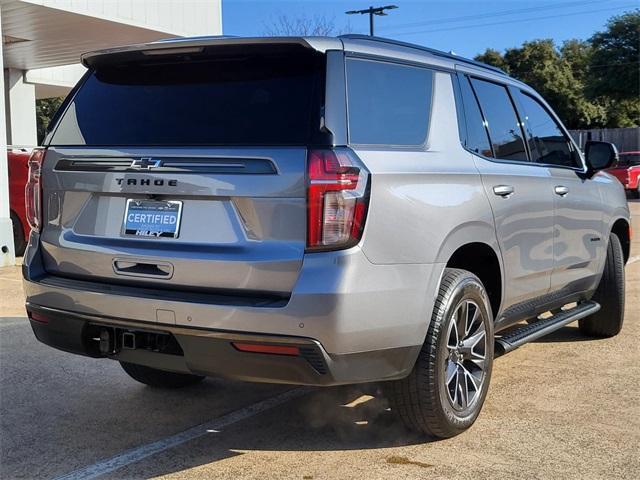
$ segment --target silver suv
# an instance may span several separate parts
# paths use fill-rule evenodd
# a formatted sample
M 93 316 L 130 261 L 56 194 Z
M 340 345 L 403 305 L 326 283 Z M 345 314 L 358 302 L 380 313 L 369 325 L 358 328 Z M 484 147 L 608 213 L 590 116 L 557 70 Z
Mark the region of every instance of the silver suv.
M 33 229 L 23 266 L 28 314 L 37 339 L 51 346 L 78 354 L 117 360 L 132 378 L 155 387 L 184 387 L 211 375 L 251 381 L 317 385 L 381 382 L 394 410 L 409 427 L 443 438 L 462 432 L 474 422 L 487 395 L 493 358 L 576 320 L 586 335 L 613 336 L 621 330 L 624 308 L 624 268 L 630 245 L 629 212 L 621 184 L 600 171 L 616 160 L 615 146 L 598 142 L 588 143 L 584 157 L 547 103 L 535 91 L 492 67 L 432 49 L 378 38 L 350 35 L 337 38 L 200 38 L 163 41 L 85 54 L 82 60 L 89 70 L 62 106 L 42 147 L 32 154 L 27 208 Z

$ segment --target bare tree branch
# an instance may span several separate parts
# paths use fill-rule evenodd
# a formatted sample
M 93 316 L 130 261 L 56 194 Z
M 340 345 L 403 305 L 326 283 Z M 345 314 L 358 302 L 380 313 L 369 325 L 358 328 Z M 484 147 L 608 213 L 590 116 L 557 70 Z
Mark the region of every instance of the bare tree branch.
M 282 14 L 269 22 L 265 22 L 263 34 L 267 36 L 329 36 L 351 32 L 351 26 L 347 23 L 342 29 L 336 29 L 334 17 L 316 16 L 310 17 L 302 16 L 293 18 Z

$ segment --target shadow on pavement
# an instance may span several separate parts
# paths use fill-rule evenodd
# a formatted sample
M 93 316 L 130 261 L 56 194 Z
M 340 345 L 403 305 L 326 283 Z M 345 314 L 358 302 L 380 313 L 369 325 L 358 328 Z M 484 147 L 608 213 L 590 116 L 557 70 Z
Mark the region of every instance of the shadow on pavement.
M 55 350 L 36 342 L 26 317 L 2 317 L 0 340 L 0 428 L 2 435 L 0 446 L 0 478 L 52 478 L 75 471 L 135 448 L 166 438 L 283 392 L 290 387 L 209 379 L 198 385 L 180 390 L 162 390 L 146 387 L 128 378 L 116 362 L 80 357 Z M 371 386 L 366 386 L 366 391 L 377 396 L 364 396 L 363 388 L 348 387 L 313 389 L 309 394 L 229 426 L 219 432 L 210 432 L 201 437 L 114 472 L 111 478 L 140 478 L 175 472 L 237 455 L 245 451 L 345 451 L 382 448 L 427 443 L 429 439 L 407 431 L 388 409 L 387 404 Z
M 113 472 L 109 478 L 151 478 L 187 470 L 253 451 L 277 452 L 332 451 L 379 449 L 429 443 L 434 439 L 408 431 L 388 409 L 387 403 L 383 398 L 366 395 L 356 387 L 335 387 L 315 390 L 303 398 L 239 423 L 219 432 L 213 432 L 172 450 L 170 455 L 161 453 L 149 459 Z
M 587 336 L 581 333 L 577 325 L 568 325 L 537 340 L 531 343 L 555 343 L 578 342 L 598 341 L 601 339 Z

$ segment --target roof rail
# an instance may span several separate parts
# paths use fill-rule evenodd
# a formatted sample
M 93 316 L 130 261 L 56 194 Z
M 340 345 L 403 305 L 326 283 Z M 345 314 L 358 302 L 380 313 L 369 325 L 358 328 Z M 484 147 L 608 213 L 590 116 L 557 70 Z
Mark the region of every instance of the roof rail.
M 501 69 L 488 64 L 463 57 L 458 56 L 452 53 L 445 52 L 435 49 L 415 44 L 379 37 L 360 34 L 345 34 L 338 37 L 339 38 L 361 40 L 365 40 L 399 46 L 420 50 L 429 53 L 433 55 L 442 57 L 483 68 L 505 75 L 507 75 L 507 73 Z

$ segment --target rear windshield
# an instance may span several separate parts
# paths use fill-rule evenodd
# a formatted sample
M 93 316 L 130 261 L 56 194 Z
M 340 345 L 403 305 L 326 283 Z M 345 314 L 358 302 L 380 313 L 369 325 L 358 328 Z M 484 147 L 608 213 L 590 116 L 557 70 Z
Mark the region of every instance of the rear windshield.
M 51 137 L 50 145 L 100 146 L 245 145 L 296 145 L 309 143 L 319 130 L 324 74 L 324 56 L 304 52 L 285 55 L 250 54 L 232 58 L 204 59 L 188 62 L 143 63 L 115 66 L 103 66 L 89 75 L 62 116 Z

